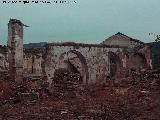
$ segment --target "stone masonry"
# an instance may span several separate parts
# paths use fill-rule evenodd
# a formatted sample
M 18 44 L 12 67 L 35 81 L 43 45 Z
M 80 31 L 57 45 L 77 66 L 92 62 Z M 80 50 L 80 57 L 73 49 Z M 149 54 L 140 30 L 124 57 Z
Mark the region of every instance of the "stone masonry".
M 143 45 L 137 46 L 133 48 L 124 47 L 116 45 L 94 44 L 88 44 L 68 42 L 62 43 L 48 43 L 44 46 L 40 48 L 23 48 L 23 25 L 21 21 L 13 19 L 10 19 L 8 26 L 8 45 L 7 47 L 8 51 L 4 53 L 0 51 L 3 57 L 3 60 L 1 58 L 0 61 L 6 64 L 9 63 L 9 68 L 2 66 L 9 71 L 11 78 L 17 82 L 22 82 L 23 77 L 33 75 L 42 76 L 46 76 L 48 81 L 51 85 L 54 77 L 55 71 L 61 69 L 66 69 L 71 72 L 77 72 L 81 75 L 83 84 L 101 84 L 106 82 L 110 78 L 119 78 L 124 77 L 132 68 L 138 72 L 139 70 L 150 69 L 152 68 L 151 62 L 152 62 L 151 58 L 150 47 Z M 5 63 L 4 61 L 5 57 Z
M 8 24 L 8 53 L 9 69 L 9 73 L 12 79 L 17 82 L 21 82 L 23 78 L 23 25 L 21 21 L 14 19 L 10 19 L 10 20 Z

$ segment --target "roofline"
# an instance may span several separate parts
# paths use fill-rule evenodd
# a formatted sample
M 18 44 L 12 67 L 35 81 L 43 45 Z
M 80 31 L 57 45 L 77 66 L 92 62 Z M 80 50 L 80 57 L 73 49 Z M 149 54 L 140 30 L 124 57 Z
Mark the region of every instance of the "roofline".
M 145 43 L 141 41 L 130 37 L 120 32 L 117 33 L 109 37 L 102 42 L 102 43 L 107 40 L 116 35 L 120 35 L 128 38 L 132 41 L 137 42 L 142 44 L 146 44 Z

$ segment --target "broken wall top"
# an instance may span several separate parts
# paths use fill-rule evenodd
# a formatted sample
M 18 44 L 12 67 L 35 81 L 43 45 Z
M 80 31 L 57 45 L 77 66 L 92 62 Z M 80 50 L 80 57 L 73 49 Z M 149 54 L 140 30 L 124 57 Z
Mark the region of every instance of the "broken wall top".
M 58 42 L 60 43 L 56 42 L 58 43 L 54 42 L 56 43 L 48 43 L 47 46 L 69 46 L 82 47 L 95 47 L 106 48 L 104 47 L 113 48 L 127 48 L 125 46 L 113 45 L 97 44 L 87 44 L 81 43 L 67 42 Z
M 16 24 L 16 23 L 20 25 L 24 25 L 23 24 L 20 20 L 14 19 L 10 19 L 9 24 Z

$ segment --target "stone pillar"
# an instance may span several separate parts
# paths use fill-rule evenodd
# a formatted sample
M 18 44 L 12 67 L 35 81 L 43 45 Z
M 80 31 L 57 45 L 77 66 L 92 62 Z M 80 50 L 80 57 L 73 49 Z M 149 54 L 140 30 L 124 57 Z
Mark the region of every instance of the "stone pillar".
M 10 19 L 9 23 L 8 24 L 8 41 L 7 45 L 9 50 L 8 53 L 9 67 L 9 71 L 11 79 L 18 83 L 21 83 L 23 79 L 23 25 L 21 21 L 19 20 L 14 19 Z

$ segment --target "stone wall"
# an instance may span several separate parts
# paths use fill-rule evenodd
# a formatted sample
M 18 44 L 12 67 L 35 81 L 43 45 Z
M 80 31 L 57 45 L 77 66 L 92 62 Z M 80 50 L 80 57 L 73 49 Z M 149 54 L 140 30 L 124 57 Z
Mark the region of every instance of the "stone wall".
M 87 84 L 91 84 L 95 83 L 98 84 L 105 83 L 111 77 L 117 79 L 123 78 L 125 76 L 125 72 L 132 69 L 137 69 L 137 70 L 146 68 L 147 70 L 150 66 L 151 61 L 150 52 L 149 54 L 150 49 L 147 46 L 136 49 L 130 49 L 122 47 L 116 46 L 97 45 L 91 44 L 69 43 L 49 43 L 45 46 L 47 47 L 39 48 L 28 48 L 24 49 L 23 66 L 23 76 L 33 76 L 31 75 L 40 76 L 47 76 L 49 84 L 50 83 L 51 84 L 54 77 L 54 71 L 63 68 L 68 70 L 72 72 L 76 71 L 75 70 L 79 72 L 82 77 L 82 83 Z M 7 66 L 8 62 L 7 57 L 7 51 L 5 55 L 3 51 L 2 53 L 1 53 L 3 57 L 0 58 L 1 66 L 7 70 L 8 70 Z
M 138 71 L 138 70 L 145 69 L 152 69 L 152 61 L 151 52 L 151 48 L 149 46 L 143 45 L 145 46 L 140 46 L 136 48 L 131 49 L 130 48 L 126 54 L 127 60 L 128 58 L 126 65 L 128 69 L 134 69 Z
M 102 45 L 98 45 L 80 44 L 60 43 L 58 44 L 48 44 L 47 57 L 46 55 L 45 62 L 45 70 L 48 76 L 53 77 L 55 70 L 61 68 L 66 68 L 66 65 L 64 61 L 68 60 L 69 61 L 74 65 L 81 74 L 83 79 L 83 83 L 90 83 L 88 84 L 97 83 L 101 83 L 105 82 L 106 79 L 110 72 L 109 66 L 110 66 L 108 55 L 108 52 L 111 51 L 116 54 L 120 54 L 118 53 L 122 52 L 122 48 L 117 47 L 113 47 Z
M 44 51 L 43 49 L 24 49 L 24 57 L 23 72 L 24 76 L 30 75 L 32 74 L 41 76 L 39 75 L 42 75 L 42 64 L 43 60 L 42 56 Z

